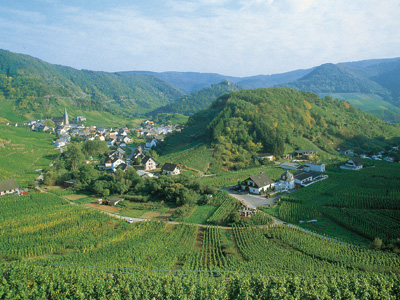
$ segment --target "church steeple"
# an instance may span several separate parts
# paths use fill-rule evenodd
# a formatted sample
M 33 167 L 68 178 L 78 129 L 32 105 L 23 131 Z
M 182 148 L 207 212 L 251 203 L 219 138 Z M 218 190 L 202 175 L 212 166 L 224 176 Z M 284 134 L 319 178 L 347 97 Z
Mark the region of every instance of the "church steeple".
M 64 125 L 69 125 L 69 117 L 68 116 L 66 107 L 65 106 L 64 119 Z

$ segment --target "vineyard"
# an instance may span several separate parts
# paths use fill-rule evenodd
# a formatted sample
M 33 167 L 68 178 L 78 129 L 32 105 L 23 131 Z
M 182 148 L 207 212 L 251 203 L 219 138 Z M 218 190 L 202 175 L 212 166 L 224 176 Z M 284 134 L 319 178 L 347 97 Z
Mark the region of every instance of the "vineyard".
M 192 225 L 152 221 L 130 224 L 94 210 L 86 209 L 78 205 L 73 205 L 53 194 L 36 194 L 21 197 L 2 197 L 2 210 L 0 216 L 0 257 L 5 265 L 0 270 L 3 285 L 0 289 L 0 298 L 11 298 L 18 293 L 40 297 L 63 298 L 68 291 L 80 292 L 85 299 L 106 298 L 112 283 L 114 292 L 125 299 L 140 297 L 153 297 L 172 298 L 188 291 L 194 298 L 206 291 L 224 299 L 237 299 L 238 295 L 258 298 L 265 293 L 277 295 L 294 293 L 295 297 L 302 295 L 313 295 L 316 286 L 326 290 L 317 292 L 329 299 L 335 295 L 358 295 L 365 290 L 382 295 L 397 295 L 399 282 L 397 275 L 388 275 L 400 273 L 400 257 L 396 254 L 372 250 L 341 243 L 285 226 L 262 226 L 250 227 L 235 226 L 231 230 L 210 226 L 202 228 Z M 363 283 L 363 288 L 341 285 L 344 280 Z M 223 198 L 221 208 L 232 199 L 221 191 L 217 197 Z M 247 291 L 240 290 L 244 286 L 249 286 Z M 16 280 L 20 280 L 19 286 L 15 287 Z M 330 290 L 335 283 L 336 289 Z M 241 276 L 245 274 L 256 277 Z
M 304 299 L 398 299 L 400 295 L 400 278 L 394 274 L 389 275 L 380 274 L 344 275 L 338 276 L 329 274 L 321 277 L 304 277 L 300 276 L 286 277 L 252 277 L 236 275 L 229 275 L 228 280 L 224 277 L 213 277 L 205 275 L 196 275 L 186 274 L 182 277 L 179 273 L 167 274 L 115 271 L 110 274 L 101 272 L 97 269 L 69 267 L 62 267 L 50 266 L 46 267 L 20 264 L 12 264 L 0 268 L 0 278 L 2 278 L 2 285 L 0 292 L 0 299 L 15 299 L 20 297 L 32 299 L 189 299 Z
M 207 222 L 213 224 L 224 225 L 228 224 L 231 220 L 230 219 L 232 213 L 237 213 L 238 210 L 241 204 L 239 201 L 225 192 L 219 192 L 218 197 L 223 199 L 221 206 L 217 209 L 213 215 L 207 220 Z
M 400 170 L 398 164 L 393 164 L 378 162 L 373 162 L 377 165 L 356 172 L 352 172 L 334 169 L 329 173 L 329 179 L 312 185 L 306 188 L 298 190 L 281 198 L 282 202 L 279 206 L 278 217 L 286 221 L 296 223 L 301 220 L 317 219 L 324 215 L 343 227 L 371 240 L 377 237 L 385 242 L 389 242 L 400 237 Z

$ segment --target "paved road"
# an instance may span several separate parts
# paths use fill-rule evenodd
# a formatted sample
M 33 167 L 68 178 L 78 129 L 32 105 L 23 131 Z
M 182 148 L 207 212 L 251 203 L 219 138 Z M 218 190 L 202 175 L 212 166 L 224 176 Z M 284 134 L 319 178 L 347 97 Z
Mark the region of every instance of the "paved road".
M 229 187 L 228 187 L 223 189 L 223 190 L 227 191 L 230 195 L 234 197 L 240 201 L 245 203 L 248 207 L 255 208 L 261 206 L 268 207 L 268 206 L 276 204 L 279 199 L 282 196 L 280 195 L 268 198 L 264 196 L 249 194 L 247 192 L 243 193 L 237 193 L 239 192 L 233 190 Z

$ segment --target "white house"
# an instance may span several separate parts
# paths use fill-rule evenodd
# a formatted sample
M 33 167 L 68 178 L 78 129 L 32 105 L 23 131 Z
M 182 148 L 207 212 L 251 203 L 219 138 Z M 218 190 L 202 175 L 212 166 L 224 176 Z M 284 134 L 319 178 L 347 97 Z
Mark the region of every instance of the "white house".
M 361 160 L 359 158 L 355 157 L 356 158 L 349 159 L 344 166 L 340 166 L 340 168 L 344 169 L 353 170 L 358 170 L 362 168 L 363 168 L 363 164 Z
M 9 194 L 19 193 L 19 188 L 17 182 L 14 180 L 16 179 L 8 179 L 10 180 L 0 181 L 0 196 L 6 195 Z
M 241 183 L 241 187 L 242 189 L 250 192 L 255 194 L 259 194 L 266 191 L 268 188 L 272 188 L 274 186 L 274 182 L 269 176 L 262 172 L 260 174 L 256 175 L 254 175 L 246 179 Z
M 146 155 L 141 162 L 144 167 L 145 170 L 153 170 L 157 168 L 157 164 L 155 160 L 150 157 L 151 156 Z
M 325 165 L 322 163 L 317 163 L 307 162 L 306 164 L 305 162 L 304 169 L 306 171 L 324 172 L 325 172 Z
M 275 184 L 275 189 L 278 191 L 284 191 L 292 189 L 296 188 L 295 187 L 294 176 L 289 171 L 285 171 L 280 177 L 279 181 L 276 183 Z
M 176 164 L 166 163 L 165 163 L 161 169 L 162 173 L 170 175 L 176 175 L 180 174 L 180 169 Z
M 66 141 L 64 139 L 60 138 L 59 140 L 58 138 L 55 142 L 55 146 L 59 148 L 60 148 L 66 145 Z
M 155 139 L 146 139 L 146 141 L 145 148 L 151 149 L 149 148 L 154 147 L 155 147 L 157 143 L 157 140 Z
M 118 166 L 125 163 L 122 159 L 117 156 L 118 157 L 112 157 L 106 161 L 104 166 L 106 170 L 111 170 L 115 171 Z

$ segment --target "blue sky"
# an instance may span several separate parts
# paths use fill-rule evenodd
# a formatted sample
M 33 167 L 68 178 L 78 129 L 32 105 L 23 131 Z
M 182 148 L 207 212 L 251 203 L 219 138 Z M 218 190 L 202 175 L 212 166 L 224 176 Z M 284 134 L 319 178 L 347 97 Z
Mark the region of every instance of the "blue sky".
M 135 70 L 211 72 L 234 76 L 244 76 L 279 73 L 302 68 L 308 68 L 328 62 L 334 63 L 375 58 L 400 57 L 400 1 L 396 0 L 225 0 L 149 0 L 145 1 L 109 0 L 86 1 L 82 0 L 2 0 L 0 12 L 0 48 L 37 57 L 48 62 L 77 68 L 104 71 L 122 71 Z

